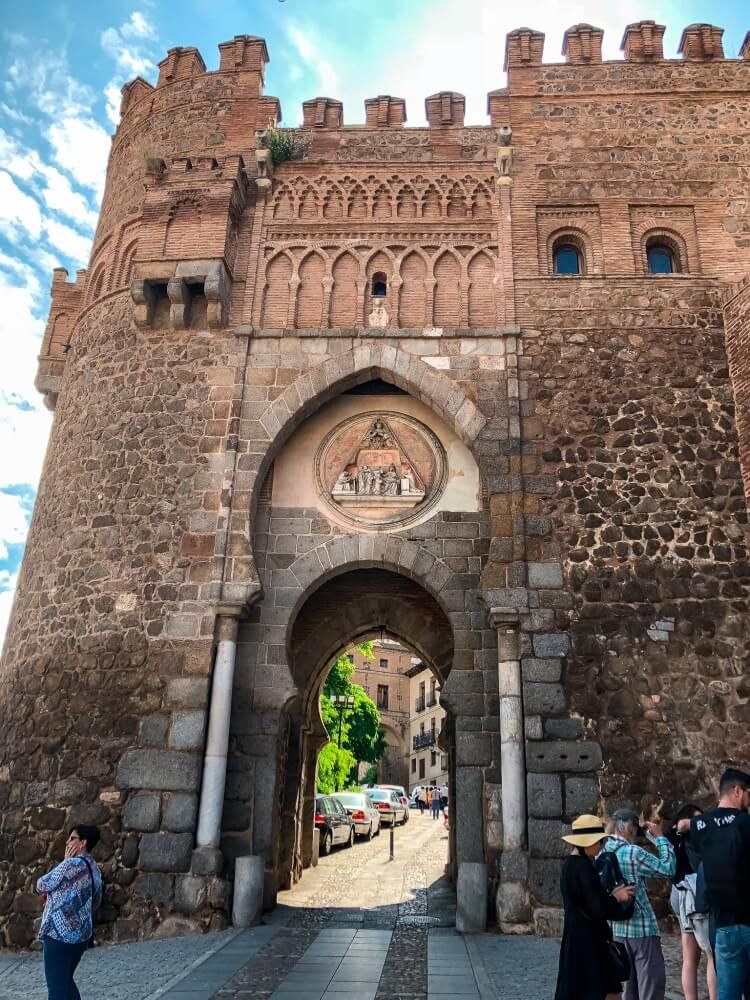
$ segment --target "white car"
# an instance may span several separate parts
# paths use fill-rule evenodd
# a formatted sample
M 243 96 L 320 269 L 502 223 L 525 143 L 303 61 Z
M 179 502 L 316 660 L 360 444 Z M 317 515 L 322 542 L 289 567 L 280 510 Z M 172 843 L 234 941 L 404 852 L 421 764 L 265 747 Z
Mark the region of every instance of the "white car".
M 410 807 L 410 801 L 404 786 L 392 784 L 378 784 L 372 787 L 396 792 L 400 799 L 406 810 L 406 818 L 404 822 L 408 822 L 410 817 L 409 809 Z
M 336 796 L 354 822 L 354 828 L 357 835 L 365 837 L 369 840 L 380 833 L 381 823 L 381 814 L 367 794 L 356 792 L 341 792 Z

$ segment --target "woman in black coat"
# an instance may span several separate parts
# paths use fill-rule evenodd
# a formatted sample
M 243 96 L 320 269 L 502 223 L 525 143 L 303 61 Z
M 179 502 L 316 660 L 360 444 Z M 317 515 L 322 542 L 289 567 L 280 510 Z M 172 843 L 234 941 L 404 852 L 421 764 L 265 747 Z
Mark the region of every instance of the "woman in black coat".
M 592 815 L 584 815 L 573 821 L 571 834 L 562 838 L 576 849 L 562 864 L 561 886 L 564 908 L 564 923 L 555 1000 L 615 1000 L 621 995 L 622 985 L 612 967 L 607 945 L 612 936 L 607 920 L 622 918 L 621 904 L 633 898 L 635 887 L 623 885 L 608 895 L 603 888 L 593 863 L 607 834 L 600 819 Z

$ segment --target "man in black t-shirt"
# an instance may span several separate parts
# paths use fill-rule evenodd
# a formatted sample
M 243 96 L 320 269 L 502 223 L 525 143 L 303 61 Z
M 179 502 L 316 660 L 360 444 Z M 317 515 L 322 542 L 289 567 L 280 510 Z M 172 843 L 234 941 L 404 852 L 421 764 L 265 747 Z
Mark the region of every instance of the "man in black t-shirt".
M 750 814 L 750 774 L 731 767 L 721 776 L 718 807 L 703 814 L 681 822 L 686 832 L 689 826 L 688 852 L 695 869 L 702 860 L 707 895 L 716 936 L 716 965 L 719 989 L 719 1000 L 742 1000 L 743 990 L 750 977 Z

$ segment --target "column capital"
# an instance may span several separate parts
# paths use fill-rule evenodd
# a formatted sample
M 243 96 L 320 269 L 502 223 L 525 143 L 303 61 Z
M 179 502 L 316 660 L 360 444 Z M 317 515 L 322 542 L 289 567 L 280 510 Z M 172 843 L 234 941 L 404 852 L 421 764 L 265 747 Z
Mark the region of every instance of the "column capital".
M 489 616 L 492 627 L 499 629 L 504 629 L 508 630 L 514 627 L 517 628 L 520 626 L 520 613 L 518 609 L 513 607 L 491 607 L 489 611 Z

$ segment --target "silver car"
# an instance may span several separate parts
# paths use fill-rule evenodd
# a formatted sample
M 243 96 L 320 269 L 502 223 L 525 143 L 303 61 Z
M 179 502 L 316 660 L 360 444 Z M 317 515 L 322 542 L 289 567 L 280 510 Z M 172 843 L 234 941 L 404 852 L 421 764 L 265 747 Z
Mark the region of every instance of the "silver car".
M 343 792 L 337 794 L 336 798 L 340 801 L 353 821 L 356 835 L 365 837 L 369 840 L 380 832 L 381 822 L 381 816 L 379 810 L 374 805 L 371 799 L 365 793 L 351 792 Z

